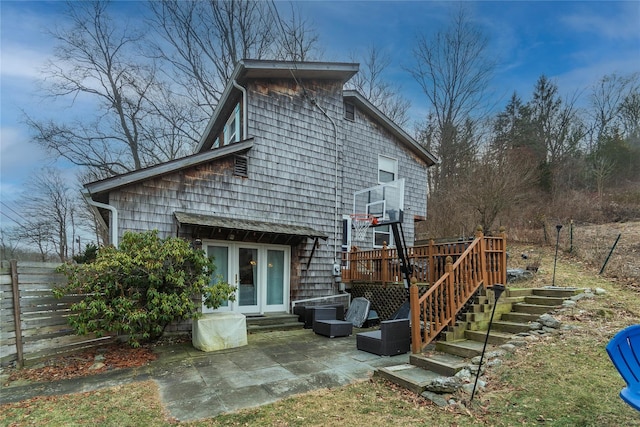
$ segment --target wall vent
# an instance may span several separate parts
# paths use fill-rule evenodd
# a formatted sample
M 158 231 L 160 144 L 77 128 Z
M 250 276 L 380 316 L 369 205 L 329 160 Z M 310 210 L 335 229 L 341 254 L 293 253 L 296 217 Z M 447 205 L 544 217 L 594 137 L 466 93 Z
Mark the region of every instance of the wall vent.
M 248 177 L 248 160 L 246 156 L 235 156 L 234 159 L 234 175 L 237 176 L 244 177 Z

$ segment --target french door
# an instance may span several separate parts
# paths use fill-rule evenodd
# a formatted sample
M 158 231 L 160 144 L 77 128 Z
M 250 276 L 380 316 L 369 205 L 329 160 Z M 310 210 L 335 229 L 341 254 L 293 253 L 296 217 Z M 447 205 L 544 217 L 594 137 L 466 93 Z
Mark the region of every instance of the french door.
M 236 299 L 221 307 L 216 311 L 232 311 L 247 314 L 262 314 L 268 312 L 282 312 L 287 311 L 289 300 L 289 284 L 290 246 L 250 244 L 250 243 L 210 242 L 206 244 L 207 254 L 215 259 L 216 271 L 212 280 L 224 280 L 236 287 Z M 212 311 L 203 306 L 203 313 Z

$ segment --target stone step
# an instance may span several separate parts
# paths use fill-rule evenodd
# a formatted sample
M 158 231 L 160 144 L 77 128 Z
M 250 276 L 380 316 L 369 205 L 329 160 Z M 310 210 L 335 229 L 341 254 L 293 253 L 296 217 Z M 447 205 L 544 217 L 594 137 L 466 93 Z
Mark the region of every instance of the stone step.
M 529 296 L 525 298 L 525 303 L 538 305 L 545 306 L 561 306 L 566 298 L 558 297 L 536 296 Z
M 433 380 L 442 376 L 434 372 L 409 364 L 403 364 L 394 366 L 379 368 L 374 371 L 374 377 L 378 377 L 383 378 L 407 389 L 417 394 L 422 393 Z
M 502 314 L 500 320 L 504 321 L 522 323 L 534 322 L 538 320 L 539 314 L 522 313 L 514 312 Z
M 522 332 L 529 332 L 531 327 L 526 323 L 516 322 L 504 320 L 494 320 L 492 324 L 492 330 L 514 334 Z
M 297 321 L 293 322 L 274 323 L 266 324 L 255 324 L 247 325 L 247 331 L 249 334 L 262 332 L 283 331 L 290 330 L 303 329 L 303 324 Z
M 541 314 L 547 313 L 557 308 L 557 306 L 550 306 L 534 304 L 526 303 L 519 303 L 513 305 L 513 311 L 517 313 L 521 313 L 536 314 L 540 315 Z
M 577 288 L 557 287 L 547 287 L 543 288 L 533 289 L 533 296 L 541 296 L 561 298 L 566 299 L 579 293 L 581 291 Z
M 466 358 L 472 358 L 481 354 L 484 343 L 466 339 L 457 341 L 447 342 L 438 341 L 436 344 L 436 351 L 442 352 Z
M 509 287 L 506 291 L 506 295 L 509 297 L 514 298 L 523 297 L 533 295 L 533 289 L 528 288 L 522 289 L 524 288 L 518 288 L 514 289 Z
M 265 315 L 255 316 L 246 316 L 247 332 L 251 333 L 290 330 L 293 330 L 303 328 L 303 323 L 299 322 L 297 315 L 285 313 L 270 313 Z
M 508 342 L 513 338 L 513 334 L 497 331 L 492 330 L 489 335 L 488 341 L 487 342 L 491 344 L 503 344 Z M 484 343 L 487 334 L 486 331 L 470 331 L 468 330 L 464 332 L 467 339 L 479 342 Z
M 410 364 L 423 368 L 447 377 L 454 375 L 468 364 L 464 358 L 446 353 L 431 353 L 426 355 L 422 354 L 414 354 L 410 355 Z

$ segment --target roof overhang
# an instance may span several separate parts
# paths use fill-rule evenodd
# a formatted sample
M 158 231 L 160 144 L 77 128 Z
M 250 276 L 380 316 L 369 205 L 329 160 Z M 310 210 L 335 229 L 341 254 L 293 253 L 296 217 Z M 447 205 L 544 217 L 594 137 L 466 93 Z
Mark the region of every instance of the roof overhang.
M 309 227 L 278 223 L 206 215 L 175 211 L 174 215 L 179 227 L 190 226 L 192 237 L 219 240 L 241 241 L 276 244 L 296 244 L 306 238 L 327 240 L 328 235 Z
M 421 145 L 401 128 L 358 92 L 354 90 L 345 90 L 343 94 L 344 100 L 352 103 L 375 117 L 389 132 L 400 140 L 406 146 L 419 157 L 426 162 L 429 167 L 439 163 L 438 159 Z
M 84 185 L 85 189 L 92 195 L 108 192 L 122 187 L 175 172 L 187 168 L 192 167 L 232 155 L 239 154 L 247 151 L 253 147 L 253 138 L 245 140 L 213 150 L 210 150 L 163 163 L 153 166 L 90 183 Z

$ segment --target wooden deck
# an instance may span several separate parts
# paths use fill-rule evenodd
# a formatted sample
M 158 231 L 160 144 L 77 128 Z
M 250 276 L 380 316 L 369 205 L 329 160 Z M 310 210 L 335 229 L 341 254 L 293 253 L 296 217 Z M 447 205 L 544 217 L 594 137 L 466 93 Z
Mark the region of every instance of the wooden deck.
M 445 327 L 454 325 L 457 314 L 481 286 L 486 287 L 499 283 L 506 284 L 506 237 L 503 232 L 498 236 L 485 236 L 479 230 L 473 239 L 439 243 L 431 241 L 428 245 L 411 247 L 407 249 L 411 283 L 405 285 L 409 287 L 412 327 L 412 352 L 419 352 L 434 339 Z M 404 274 L 395 248 L 385 248 L 368 251 L 353 250 L 345 255 L 342 279 L 345 283 L 363 282 L 382 285 L 403 282 Z

